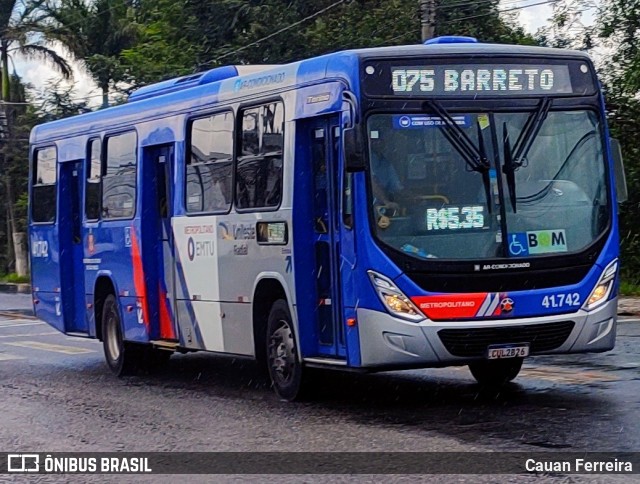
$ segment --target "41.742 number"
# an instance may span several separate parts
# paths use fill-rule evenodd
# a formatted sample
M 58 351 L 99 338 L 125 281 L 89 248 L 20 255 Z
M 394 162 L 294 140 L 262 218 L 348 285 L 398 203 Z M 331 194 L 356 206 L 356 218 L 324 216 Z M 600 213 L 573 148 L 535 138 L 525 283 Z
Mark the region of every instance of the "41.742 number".
M 548 295 L 543 298 L 541 305 L 546 308 L 578 307 L 581 305 L 579 293 L 568 293 L 566 294 L 562 294 Z

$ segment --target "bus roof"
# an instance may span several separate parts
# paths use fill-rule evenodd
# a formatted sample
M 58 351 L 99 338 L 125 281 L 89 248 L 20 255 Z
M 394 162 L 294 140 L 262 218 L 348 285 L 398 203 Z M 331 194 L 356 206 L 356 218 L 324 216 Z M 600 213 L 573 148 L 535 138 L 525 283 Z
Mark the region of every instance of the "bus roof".
M 31 144 L 50 142 L 56 139 L 126 126 L 142 120 L 149 120 L 210 107 L 214 104 L 267 92 L 276 92 L 284 88 L 326 80 L 342 79 L 348 84 L 357 78 L 359 60 L 363 58 L 397 58 L 417 56 L 431 56 L 442 57 L 462 55 L 473 56 L 535 56 L 591 59 L 586 53 L 572 50 L 517 45 L 474 43 L 451 43 L 447 44 L 393 46 L 342 51 L 279 66 L 223 66 L 206 72 L 169 80 L 140 88 L 131 95 L 128 103 L 39 125 L 33 128 L 30 139 Z M 351 90 L 359 90 L 358 85 L 350 85 Z

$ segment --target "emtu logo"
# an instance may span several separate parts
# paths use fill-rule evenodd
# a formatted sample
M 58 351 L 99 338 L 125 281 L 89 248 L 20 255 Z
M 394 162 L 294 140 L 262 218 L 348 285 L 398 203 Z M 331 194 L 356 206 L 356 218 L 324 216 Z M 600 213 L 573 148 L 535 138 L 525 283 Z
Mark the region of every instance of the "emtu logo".
M 39 454 L 8 454 L 7 459 L 7 472 L 28 473 L 34 473 L 39 472 Z

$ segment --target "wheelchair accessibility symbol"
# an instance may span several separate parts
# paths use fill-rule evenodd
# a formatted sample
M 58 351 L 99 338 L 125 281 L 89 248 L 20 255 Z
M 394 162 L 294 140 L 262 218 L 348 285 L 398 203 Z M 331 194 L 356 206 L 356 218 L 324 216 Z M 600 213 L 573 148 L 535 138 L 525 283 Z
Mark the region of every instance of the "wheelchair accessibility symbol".
M 529 250 L 525 233 L 518 233 L 514 234 L 509 234 L 509 251 L 512 256 L 525 256 L 529 254 Z

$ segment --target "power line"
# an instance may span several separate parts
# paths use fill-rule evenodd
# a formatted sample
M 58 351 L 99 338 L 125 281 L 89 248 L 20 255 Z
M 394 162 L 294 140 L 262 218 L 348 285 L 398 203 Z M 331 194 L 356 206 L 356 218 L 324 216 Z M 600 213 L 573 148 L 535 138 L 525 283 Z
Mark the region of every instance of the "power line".
M 264 37 L 242 47 L 229 52 L 218 57 L 212 61 L 202 64 L 199 67 L 209 64 L 212 62 L 216 62 L 224 58 L 237 53 L 271 38 L 289 30 L 294 27 L 299 25 L 320 15 L 344 3 L 347 0 L 338 0 L 338 1 L 306 17 Z
M 441 4 L 435 7 L 437 11 L 444 10 L 453 8 L 457 8 L 469 6 L 475 6 L 490 3 L 496 2 L 496 0 L 478 0 L 474 1 L 464 0 L 462 2 Z M 502 4 L 500 5 L 519 4 L 524 0 L 506 0 L 500 3 Z
M 510 8 L 496 11 L 498 14 L 505 13 L 509 12 L 542 5 L 557 3 L 560 0 L 546 0 L 544 1 L 527 5 Z M 446 22 L 442 22 L 443 24 L 447 24 L 456 22 L 489 16 L 494 14 L 494 12 L 488 13 L 469 16 L 450 20 Z
M 547 0 L 537 3 L 510 8 L 482 14 L 453 19 L 439 23 L 440 25 L 453 23 L 476 18 L 480 18 L 513 11 L 546 4 L 556 3 L 560 0 Z M 406 36 L 406 32 L 397 36 L 387 40 L 378 46 L 389 44 Z M 479 0 L 475 2 L 463 4 L 451 4 L 456 6 L 471 5 L 476 5 L 479 3 L 485 3 L 492 0 Z M 523 0 L 517 0 L 509 2 L 516 4 Z
M 0 105 L 32 105 L 32 103 L 26 102 L 12 102 L 0 100 Z
M 200 64 L 198 67 L 203 67 L 224 58 L 245 50 L 259 43 L 274 37 L 322 14 L 346 2 L 348 0 L 338 0 L 338 1 L 308 16 L 244 46 L 226 53 L 211 61 Z M 447 24 L 504 13 L 515 11 L 542 5 L 557 3 L 560 0 L 547 0 L 527 5 L 523 5 L 497 11 L 453 19 L 445 22 L 441 22 L 441 24 Z M 473 2 L 466 2 L 462 0 L 462 2 L 438 6 L 438 10 L 442 10 L 467 6 L 474 6 L 480 4 L 489 3 L 495 0 L 477 0 Z M 409 34 L 409 31 L 386 41 L 382 45 L 391 43 Z M 509 0 L 502 3 L 505 4 L 517 4 L 522 0 Z M 84 100 L 102 96 L 102 92 L 94 95 L 85 97 Z M 101 14 L 106 13 L 116 7 L 112 7 L 100 13 Z

